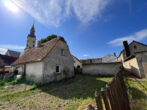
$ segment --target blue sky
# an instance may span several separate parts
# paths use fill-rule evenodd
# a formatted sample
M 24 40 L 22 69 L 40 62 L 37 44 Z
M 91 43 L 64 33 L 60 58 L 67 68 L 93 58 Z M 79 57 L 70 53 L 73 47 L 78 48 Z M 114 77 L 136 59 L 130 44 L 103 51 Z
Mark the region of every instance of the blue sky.
M 81 59 L 88 58 L 104 57 L 107 54 L 112 54 L 116 51 L 117 56 L 123 48 L 122 43 L 123 40 L 128 40 L 130 43 L 133 39 L 139 41 L 147 45 L 147 0 L 42 0 L 1 0 L 0 3 L 0 53 L 4 53 L 8 49 L 12 49 L 18 51 L 23 51 L 24 47 L 25 47 L 26 43 L 27 36 L 33 23 L 35 23 L 35 25 L 37 40 L 44 38 L 51 34 L 56 34 L 64 37 L 68 44 L 72 54 Z

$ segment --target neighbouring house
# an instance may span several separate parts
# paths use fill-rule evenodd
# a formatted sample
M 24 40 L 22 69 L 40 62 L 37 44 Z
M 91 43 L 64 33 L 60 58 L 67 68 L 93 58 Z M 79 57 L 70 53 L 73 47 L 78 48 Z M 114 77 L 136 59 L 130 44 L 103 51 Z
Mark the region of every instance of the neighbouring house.
M 74 64 L 74 68 L 82 68 L 82 64 L 78 58 L 74 56 L 73 55 Z
M 109 54 L 107 55 L 102 58 L 102 62 L 104 63 L 113 62 L 117 62 L 118 60 L 116 55 L 115 54 L 113 55 Z
M 0 53 L 0 72 L 1 74 L 8 73 L 9 73 L 10 69 L 10 65 L 15 61 L 16 61 L 17 58 L 15 57 L 5 55 L 1 55 Z
M 118 58 L 118 60 L 122 62 L 123 63 L 123 67 L 133 73 L 135 73 L 133 74 L 140 78 L 145 78 L 143 77 L 147 76 L 147 45 L 141 43 L 136 41 L 132 41 L 129 45 L 127 41 L 125 41 L 123 42 L 124 48 L 121 52 Z
M 82 73 L 82 64 L 79 59 L 74 56 L 73 55 L 74 67 L 75 73 Z
M 62 79 L 67 78 L 74 76 L 74 68 L 73 59 L 68 46 L 66 42 L 63 38 L 58 37 L 44 43 L 42 43 L 38 42 L 38 46 L 36 47 L 32 46 L 32 47 L 26 49 L 23 55 L 12 64 L 12 71 L 14 71 L 16 69 L 19 71 L 17 72 L 22 74 L 25 73 L 26 75 L 26 79 L 30 81 L 33 81 L 37 83 L 48 83 L 53 81 L 57 81 Z M 27 44 L 29 42 L 30 42 L 28 38 Z
M 102 63 L 102 58 L 92 58 L 90 59 L 82 59 L 79 61 L 83 64 L 93 64 Z
M 11 50 L 8 49 L 6 53 L 5 54 L 5 55 L 18 58 L 21 54 L 21 52 L 19 52 Z

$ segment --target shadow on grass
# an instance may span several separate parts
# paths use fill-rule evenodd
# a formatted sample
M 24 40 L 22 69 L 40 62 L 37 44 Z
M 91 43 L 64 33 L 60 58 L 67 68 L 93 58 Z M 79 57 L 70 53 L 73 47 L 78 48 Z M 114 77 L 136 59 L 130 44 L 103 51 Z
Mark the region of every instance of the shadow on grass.
M 107 82 L 100 79 L 96 77 L 81 75 L 77 75 L 77 76 L 73 78 L 66 81 L 61 81 L 56 83 L 52 83 L 48 85 L 44 85 L 39 87 L 42 91 L 54 96 L 56 96 L 60 98 L 64 99 L 79 98 L 77 99 L 84 98 L 82 99 L 89 98 L 94 98 L 94 94 L 96 89 L 99 93 L 100 91 L 103 86 L 104 88 L 107 83 Z
M 142 91 L 134 87 L 132 87 L 131 89 L 130 87 L 132 99 L 145 99 L 143 98 L 147 97 L 147 95 Z

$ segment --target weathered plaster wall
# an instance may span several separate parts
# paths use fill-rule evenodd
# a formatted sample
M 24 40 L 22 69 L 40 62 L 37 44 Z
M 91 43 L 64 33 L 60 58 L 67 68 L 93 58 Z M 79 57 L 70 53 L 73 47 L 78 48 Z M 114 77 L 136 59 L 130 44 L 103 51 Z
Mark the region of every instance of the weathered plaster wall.
M 98 64 L 91 64 L 83 65 L 83 70 L 82 68 L 83 74 L 96 75 L 100 75 L 109 76 L 110 75 L 111 76 L 117 73 L 120 69 L 122 65 L 121 63 L 102 63 Z
M 133 58 L 127 61 L 124 61 L 123 64 L 124 68 L 128 70 L 133 73 L 135 73 L 133 74 L 140 78 L 144 78 L 145 76 L 145 68 L 143 67 L 143 63 L 147 63 L 147 52 L 140 52 L 142 53 L 137 53 L 135 58 Z
M 38 62 L 34 63 L 30 63 L 26 64 L 26 76 L 27 80 L 33 81 L 37 83 L 42 83 L 43 79 L 42 81 L 43 77 L 43 66 L 44 66 L 43 62 Z
M 11 66 L 10 69 L 11 74 L 12 73 L 16 70 L 18 70 L 18 74 L 23 74 L 24 72 L 24 65 L 22 64 L 19 65 Z
M 144 69 L 145 76 L 147 79 L 147 62 L 143 62 L 142 64 Z
M 137 75 L 136 76 L 141 78 L 141 76 L 138 62 L 136 58 L 133 58 L 129 60 L 124 62 L 123 63 L 124 68 L 133 73 L 135 74 L 133 75 Z
M 77 68 L 77 66 L 81 66 L 79 67 L 82 68 L 82 66 L 81 62 L 77 60 L 77 59 L 73 57 L 74 63 L 74 67 Z
M 66 77 L 70 77 L 74 76 L 74 68 L 73 59 L 70 53 L 68 46 L 62 41 L 58 41 L 58 42 L 54 48 L 53 48 L 49 54 L 44 60 L 44 74 L 43 79 L 45 84 L 46 83 L 48 82 L 60 80 Z M 59 73 L 56 73 L 56 66 L 59 66 Z M 61 49 L 64 49 L 64 54 L 62 57 L 61 53 Z M 67 72 L 64 72 L 65 71 Z

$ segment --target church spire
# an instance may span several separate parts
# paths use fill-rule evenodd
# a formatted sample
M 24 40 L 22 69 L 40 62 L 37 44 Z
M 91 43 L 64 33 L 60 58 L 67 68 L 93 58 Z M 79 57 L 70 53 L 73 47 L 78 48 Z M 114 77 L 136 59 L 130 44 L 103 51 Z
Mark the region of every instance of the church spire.
M 34 24 L 33 24 L 30 30 L 30 32 L 27 37 L 27 41 L 25 50 L 28 49 L 35 47 L 36 42 L 35 29 Z
M 30 34 L 32 35 L 36 34 L 35 33 L 34 23 L 30 31 Z
M 30 33 L 29 36 L 32 37 L 36 37 L 35 34 L 35 28 L 33 23 L 31 30 L 30 29 Z

